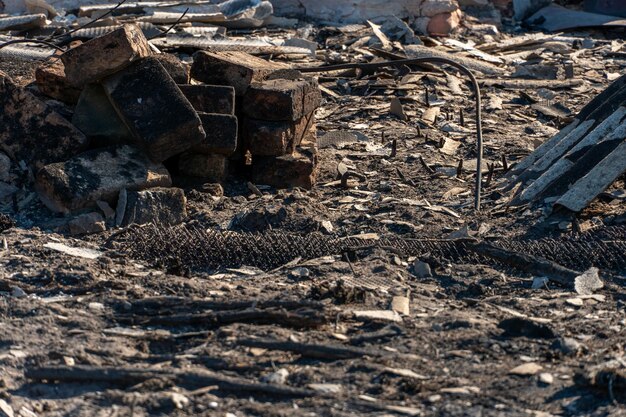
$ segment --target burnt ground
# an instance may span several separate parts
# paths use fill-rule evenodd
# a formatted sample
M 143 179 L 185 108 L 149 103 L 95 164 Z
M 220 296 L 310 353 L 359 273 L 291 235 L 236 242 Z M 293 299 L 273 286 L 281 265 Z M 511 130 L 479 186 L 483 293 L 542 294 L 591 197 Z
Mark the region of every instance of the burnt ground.
M 624 415 L 626 319 L 625 271 L 601 271 L 606 287 L 586 297 L 552 283 L 532 290 L 533 276 L 491 265 L 431 261 L 432 277 L 414 272 L 414 257 L 376 246 L 351 258 L 332 256 L 309 260 L 300 258 L 268 273 L 252 267 L 216 270 L 162 269 L 154 262 L 131 259 L 120 246 L 105 244 L 117 230 L 79 240 L 62 233 L 67 219 L 50 216 L 25 186 L 14 205 L 4 209 L 18 225 L 3 232 L 0 253 L 0 395 L 19 416 L 264 415 L 467 415 L 471 416 Z M 503 175 L 502 157 L 512 164 L 558 130 L 623 67 L 623 60 L 607 56 L 623 47 L 618 34 L 590 32 L 510 50 L 501 45 L 524 34 L 502 35 L 489 41 L 478 29 L 461 32 L 459 40 L 473 39 L 494 55 L 520 54 L 528 70 L 543 74 L 573 61 L 574 78 L 583 82 L 570 88 L 483 88 L 485 157 L 496 165 L 492 180 L 486 185 L 482 211 L 474 212 L 471 164 L 475 151 L 472 97 L 466 84 L 457 85 L 455 73 L 417 72 L 412 76 L 390 70 L 372 74 L 324 74 L 319 82 L 334 92 L 317 112 L 318 136 L 336 130 L 358 132 L 359 141 L 320 150 L 320 174 L 315 189 L 280 191 L 262 188 L 260 197 L 239 180 L 226 184 L 224 197 L 211 196 L 203 185 L 185 183 L 191 221 L 215 229 L 333 234 L 341 237 L 366 233 L 369 238 L 392 235 L 418 239 L 471 237 L 504 239 L 568 235 L 574 229 L 600 229 L 624 223 L 625 203 L 604 196 L 575 219 L 549 216 L 540 208 L 507 209 L 507 195 L 499 191 Z M 349 35 L 319 29 L 316 38 L 334 60 L 361 59 L 363 47 L 339 48 Z M 339 161 L 365 177 L 344 190 L 336 182 Z M 426 88 L 430 99 L 445 100 L 435 124 L 424 120 Z M 408 121 L 388 113 L 392 96 L 401 97 Z M 29 69 L 4 62 L 1 67 L 28 82 Z M 398 303 L 409 300 L 409 314 L 391 314 L 392 298 Z M 58 251 L 58 244 L 99 251 L 71 255 Z M 458 127 L 459 109 L 464 109 L 465 126 Z M 523 65 L 507 64 L 508 75 Z M 456 175 L 461 158 L 465 169 Z M 613 188 L 624 189 L 623 178 Z

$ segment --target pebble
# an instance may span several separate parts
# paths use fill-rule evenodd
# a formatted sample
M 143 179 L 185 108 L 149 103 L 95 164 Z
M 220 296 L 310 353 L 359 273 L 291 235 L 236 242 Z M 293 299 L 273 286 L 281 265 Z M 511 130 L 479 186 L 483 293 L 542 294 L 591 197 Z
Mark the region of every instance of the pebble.
M 553 383 L 554 382 L 554 378 L 552 374 L 543 372 L 539 376 L 539 380 L 541 383 L 549 385 Z
M 582 346 L 579 342 L 572 338 L 568 337 L 564 337 L 557 340 L 552 344 L 552 349 L 558 350 L 562 353 L 566 355 L 577 354 L 580 350 Z
M 432 271 L 430 266 L 428 263 L 418 260 L 416 260 L 413 265 L 413 273 L 419 278 L 423 278 L 432 277 Z
M 510 370 L 509 374 L 521 376 L 529 376 L 537 374 L 537 373 L 544 368 L 540 365 L 533 362 L 529 362 L 518 366 Z
M 272 384 L 277 384 L 281 385 L 285 384 L 289 375 L 289 372 L 285 369 L 280 369 L 276 371 L 261 378 L 261 381 L 264 382 Z

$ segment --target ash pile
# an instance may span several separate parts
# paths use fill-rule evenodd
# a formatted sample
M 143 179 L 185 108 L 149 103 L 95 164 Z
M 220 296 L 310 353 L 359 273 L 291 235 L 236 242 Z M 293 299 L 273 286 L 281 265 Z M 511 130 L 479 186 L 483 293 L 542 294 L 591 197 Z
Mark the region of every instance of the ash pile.
M 39 198 L 53 212 L 78 215 L 69 224 L 70 232 L 77 234 L 104 231 L 107 224 L 119 226 L 156 221 L 163 224 L 174 224 L 184 220 L 186 200 L 183 190 L 172 186 L 172 174 L 199 178 L 208 183 L 220 183 L 231 177 L 280 188 L 293 187 L 311 188 L 315 182 L 317 158 L 314 112 L 321 102 L 321 94 L 316 79 L 307 77 L 283 64 L 271 62 L 242 52 L 197 52 L 190 67 L 171 54 L 155 53 L 138 25 L 126 24 L 114 31 L 75 46 L 39 67 L 36 73 L 37 94 L 30 89 L 20 87 L 5 74 L 0 74 L 0 144 L 4 153 L 0 154 L 7 176 L 14 160 L 30 174 Z M 45 101 L 44 95 L 67 104 L 73 113 L 68 118 Z

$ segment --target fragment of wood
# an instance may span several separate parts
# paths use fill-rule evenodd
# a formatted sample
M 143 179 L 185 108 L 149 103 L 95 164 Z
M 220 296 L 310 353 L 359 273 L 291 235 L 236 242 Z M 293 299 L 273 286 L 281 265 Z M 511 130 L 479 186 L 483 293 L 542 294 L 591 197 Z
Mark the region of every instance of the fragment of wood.
M 513 205 L 523 202 L 533 201 L 539 194 L 543 192 L 555 181 L 563 175 L 566 171 L 572 167 L 579 158 L 587 152 L 592 151 L 594 146 L 598 143 L 604 141 L 608 136 L 619 124 L 623 123 L 626 116 L 626 107 L 622 107 L 608 118 L 604 120 L 601 124 L 588 134 L 573 147 L 562 157 L 555 161 L 551 161 L 548 167 L 540 176 L 521 192 L 518 198 L 511 203 Z
M 316 328 L 328 322 L 327 318 L 323 312 L 309 309 L 301 309 L 293 311 L 271 308 L 266 309 L 250 308 L 251 309 L 217 312 L 208 312 L 193 314 L 184 314 L 162 315 L 147 317 L 125 316 L 117 317 L 118 321 L 128 323 L 148 325 L 167 325 L 171 326 L 188 325 L 195 325 L 207 328 L 214 328 L 234 323 L 273 324 L 293 328 Z
M 542 258 L 536 257 L 523 253 L 502 249 L 481 241 L 481 243 L 467 247 L 479 254 L 495 260 L 501 263 L 532 274 L 536 276 L 545 276 L 550 280 L 571 288 L 574 287 L 576 278 L 581 275 L 581 273 L 562 266 L 552 261 Z
M 496 86 L 507 89 L 528 89 L 549 88 L 553 89 L 564 88 L 572 88 L 583 84 L 584 80 L 580 79 L 562 80 L 547 80 L 525 79 L 479 79 L 478 82 L 481 87 L 489 87 Z
M 345 359 L 357 358 L 365 356 L 381 356 L 383 352 L 376 352 L 369 350 L 350 346 L 304 343 L 263 338 L 239 338 L 236 343 L 242 346 L 293 352 L 305 357 L 320 359 L 336 360 Z
M 615 149 L 578 181 L 572 185 L 564 195 L 556 201 L 555 206 L 562 206 L 574 212 L 578 212 L 585 208 L 592 200 L 607 188 L 626 171 L 626 135 Z
M 420 58 L 433 57 L 450 59 L 459 63 L 465 66 L 471 70 L 477 71 L 487 75 L 504 75 L 505 71 L 501 68 L 472 58 L 450 53 L 436 49 L 427 47 L 420 45 L 407 45 L 405 48 L 406 53 L 409 58 Z
M 184 387 L 196 388 L 211 385 L 215 385 L 221 390 L 229 392 L 235 395 L 248 396 L 253 393 L 285 397 L 309 397 L 320 396 L 320 394 L 312 390 L 281 385 L 253 382 L 243 378 L 229 376 L 206 370 L 170 370 L 143 368 L 99 367 L 80 365 L 74 366 L 59 366 L 27 368 L 25 372 L 26 378 L 37 381 L 78 382 L 96 382 L 121 385 L 132 385 L 156 378 L 169 379 Z

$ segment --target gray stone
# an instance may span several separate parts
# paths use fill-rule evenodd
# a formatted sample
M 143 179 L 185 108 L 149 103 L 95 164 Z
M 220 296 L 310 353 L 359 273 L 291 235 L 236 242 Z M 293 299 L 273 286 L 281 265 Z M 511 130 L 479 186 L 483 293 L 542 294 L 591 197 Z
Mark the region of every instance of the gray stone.
M 413 274 L 419 278 L 422 278 L 433 277 L 431 268 L 429 264 L 418 259 L 414 262 L 413 267 Z
M 157 59 L 145 58 L 134 63 L 122 71 L 103 80 L 104 89 L 114 107 L 134 136 L 134 143 L 154 161 L 161 162 L 192 147 L 205 139 L 205 134 L 199 116 Z
M 70 234 L 74 235 L 78 235 L 91 234 L 103 232 L 106 230 L 105 221 L 102 215 L 96 212 L 84 214 L 78 216 L 72 220 L 68 223 Z
M 126 145 L 93 150 L 83 153 L 64 162 L 47 165 L 38 172 L 36 180 L 36 188 L 41 199 L 47 207 L 54 211 L 65 213 L 91 207 L 95 207 L 98 200 L 106 201 L 110 204 L 114 203 L 121 189 L 138 190 L 159 186 L 171 186 L 171 179 L 169 173 L 162 164 L 152 162 L 138 149 Z
M 183 190 L 178 188 L 154 188 L 149 190 L 137 191 L 130 191 L 122 190 L 121 193 L 126 193 L 126 198 L 119 198 L 116 217 L 119 221 L 119 226 L 127 226 L 131 224 L 140 224 L 153 223 L 161 225 L 171 225 L 181 223 L 185 218 L 187 214 L 186 209 L 186 199 Z

